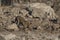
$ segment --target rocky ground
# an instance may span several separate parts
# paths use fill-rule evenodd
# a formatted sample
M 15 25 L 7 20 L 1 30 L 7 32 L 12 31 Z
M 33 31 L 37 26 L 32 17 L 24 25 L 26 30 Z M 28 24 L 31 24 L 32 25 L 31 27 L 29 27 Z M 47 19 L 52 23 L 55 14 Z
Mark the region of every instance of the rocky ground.
M 59 16 L 60 17 L 59 15 L 60 11 L 59 13 L 60 9 L 59 10 L 60 6 L 60 1 L 58 0 L 49 0 L 51 1 L 47 0 L 39 0 L 31 1 L 33 0 L 28 1 L 26 0 L 26 2 L 23 0 L 22 1 L 22 3 L 18 4 L 19 3 L 15 4 L 11 5 L 13 6 L 8 6 L 2 7 L 4 6 L 0 7 L 0 40 L 60 40 L 60 20 Z

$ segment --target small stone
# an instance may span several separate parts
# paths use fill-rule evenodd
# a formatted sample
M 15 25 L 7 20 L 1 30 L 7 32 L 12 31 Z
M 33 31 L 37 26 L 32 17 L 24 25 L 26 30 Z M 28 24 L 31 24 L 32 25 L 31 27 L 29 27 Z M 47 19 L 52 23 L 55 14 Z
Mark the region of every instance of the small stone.
M 20 10 L 20 11 L 22 15 L 22 16 L 26 16 L 28 13 L 28 11 L 27 11 L 23 9 L 24 10 Z
M 15 23 L 13 24 L 12 24 L 7 27 L 6 28 L 6 29 L 11 30 L 18 31 L 19 29 Z

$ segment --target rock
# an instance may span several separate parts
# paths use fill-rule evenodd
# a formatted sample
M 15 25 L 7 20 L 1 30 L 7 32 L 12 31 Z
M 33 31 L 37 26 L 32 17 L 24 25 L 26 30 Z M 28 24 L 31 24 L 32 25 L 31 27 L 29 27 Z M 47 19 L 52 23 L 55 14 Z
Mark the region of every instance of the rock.
M 19 8 L 14 7 L 14 9 L 13 7 L 11 11 L 13 16 L 18 16 L 19 14 L 20 8 L 18 7 Z
M 15 23 L 13 24 L 9 25 L 5 28 L 8 30 L 11 30 L 18 31 L 19 29 Z
M 0 36 L 0 40 L 6 40 L 1 36 Z
M 20 7 L 20 4 L 17 3 L 13 3 L 13 6 L 16 7 Z
M 43 3 L 33 3 L 29 4 L 31 6 L 29 7 L 33 9 L 32 14 L 33 17 L 36 17 L 48 19 L 56 19 L 57 16 L 54 11 L 51 7 Z
M 25 17 L 28 13 L 29 12 L 23 9 L 20 11 L 23 17 L 24 16 Z
M 0 40 L 13 40 L 17 38 L 18 37 L 14 34 L 10 33 L 11 34 L 0 34 Z
M 39 20 L 34 19 L 30 22 L 31 24 L 30 23 L 29 27 L 32 31 L 33 28 L 33 30 L 37 30 L 41 23 L 41 21 Z

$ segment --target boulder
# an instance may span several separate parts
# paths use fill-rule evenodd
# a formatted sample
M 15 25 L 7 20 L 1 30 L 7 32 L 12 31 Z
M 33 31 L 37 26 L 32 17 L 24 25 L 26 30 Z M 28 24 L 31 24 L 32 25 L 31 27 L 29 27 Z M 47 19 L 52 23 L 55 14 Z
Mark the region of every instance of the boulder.
M 30 8 L 32 8 L 33 12 L 32 10 L 32 16 L 35 17 L 43 18 L 48 19 L 56 19 L 57 16 L 52 8 L 44 3 L 32 3 L 28 5 L 30 5 L 29 9 Z

